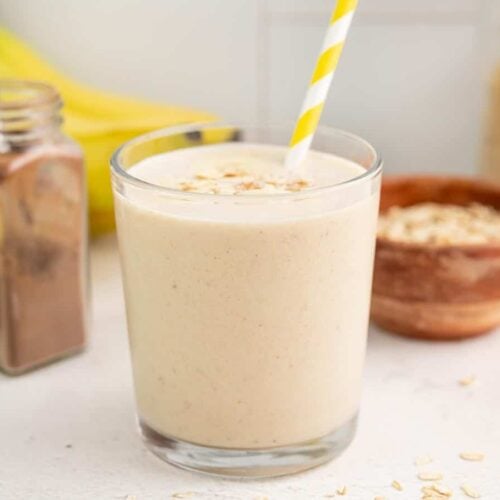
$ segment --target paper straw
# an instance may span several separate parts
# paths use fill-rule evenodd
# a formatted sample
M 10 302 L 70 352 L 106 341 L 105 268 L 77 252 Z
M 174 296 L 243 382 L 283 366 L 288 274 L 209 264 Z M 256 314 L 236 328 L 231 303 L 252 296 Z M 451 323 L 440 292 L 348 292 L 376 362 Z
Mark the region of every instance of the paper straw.
M 327 33 L 308 88 L 305 99 L 290 142 L 285 162 L 287 168 L 291 171 L 295 170 L 305 157 L 309 149 L 321 115 L 347 35 L 357 4 L 357 0 L 337 0 Z

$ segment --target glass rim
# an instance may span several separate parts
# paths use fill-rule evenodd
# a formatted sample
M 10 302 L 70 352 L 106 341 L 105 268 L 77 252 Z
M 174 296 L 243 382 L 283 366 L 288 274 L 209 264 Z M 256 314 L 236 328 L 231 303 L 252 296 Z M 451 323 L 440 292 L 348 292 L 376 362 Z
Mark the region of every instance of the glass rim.
M 154 191 L 172 196 L 182 195 L 183 199 L 200 200 L 204 199 L 223 200 L 234 200 L 235 196 L 232 194 L 183 191 L 146 181 L 129 174 L 121 164 L 120 157 L 125 149 L 144 141 L 176 134 L 184 134 L 214 127 L 232 127 L 245 130 L 260 129 L 277 130 L 282 129 L 287 125 L 293 127 L 294 123 L 285 121 L 280 123 L 261 124 L 249 123 L 237 124 L 221 121 L 210 121 L 208 122 L 197 122 L 166 127 L 142 134 L 126 142 L 114 151 L 110 159 L 110 164 L 112 173 L 127 183 L 143 189 Z M 272 200 L 294 199 L 323 194 L 366 182 L 375 178 L 381 173 L 383 162 L 381 155 L 369 142 L 353 133 L 327 126 L 318 126 L 317 132 L 330 134 L 344 137 L 354 141 L 366 147 L 373 155 L 373 162 L 362 174 L 342 182 L 314 187 L 302 191 L 279 193 L 261 193 L 243 197 L 239 196 L 238 199 L 247 198 L 254 201 L 263 200 Z M 170 152 L 180 151 L 175 149 Z

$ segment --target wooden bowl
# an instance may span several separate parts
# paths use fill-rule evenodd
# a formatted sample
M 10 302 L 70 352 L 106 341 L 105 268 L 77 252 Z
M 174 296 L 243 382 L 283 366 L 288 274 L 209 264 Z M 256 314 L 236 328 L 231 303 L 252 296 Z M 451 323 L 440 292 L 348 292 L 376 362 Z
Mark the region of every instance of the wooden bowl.
M 432 339 L 456 339 L 479 335 L 500 325 L 500 244 L 435 246 L 424 244 L 409 244 L 378 237 L 377 241 L 371 314 L 374 321 L 385 329 L 404 335 Z M 381 214 L 392 206 L 407 206 L 423 202 L 432 202 L 445 204 L 466 205 L 475 202 L 491 206 L 500 210 L 500 186 L 482 181 L 466 178 L 427 176 L 399 176 L 385 178 L 382 185 L 381 204 Z

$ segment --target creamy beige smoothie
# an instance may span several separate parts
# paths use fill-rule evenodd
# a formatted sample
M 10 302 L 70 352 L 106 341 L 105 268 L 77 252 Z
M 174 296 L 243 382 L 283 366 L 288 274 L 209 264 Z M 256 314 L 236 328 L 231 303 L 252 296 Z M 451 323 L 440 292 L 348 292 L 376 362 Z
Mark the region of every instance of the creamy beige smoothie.
M 353 162 L 328 154 L 311 151 L 300 173 L 290 179 L 282 167 L 285 149 L 280 147 L 238 143 L 185 149 L 144 159 L 127 171 L 130 176 L 173 189 L 165 198 L 140 189 L 126 198 L 116 192 L 116 209 L 138 413 L 142 421 L 161 435 L 197 444 L 221 448 L 255 449 L 290 445 L 325 436 L 340 428 L 357 414 L 367 331 L 378 198 L 377 189 L 372 194 L 367 185 L 319 195 L 321 189 L 358 177 L 366 170 Z

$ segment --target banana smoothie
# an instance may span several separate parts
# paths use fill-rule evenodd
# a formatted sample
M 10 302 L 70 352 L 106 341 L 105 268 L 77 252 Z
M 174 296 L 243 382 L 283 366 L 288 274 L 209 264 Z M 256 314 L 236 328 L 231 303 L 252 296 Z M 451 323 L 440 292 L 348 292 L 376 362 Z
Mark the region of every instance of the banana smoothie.
M 317 150 L 311 150 L 298 171 L 288 172 L 285 167 L 286 146 L 289 128 L 238 128 L 219 123 L 168 129 L 145 135 L 126 143 L 112 158 L 113 188 L 138 418 L 146 446 L 161 458 L 182 467 L 225 475 L 254 476 L 278 475 L 306 469 L 337 456 L 353 439 L 359 405 L 368 321 L 380 184 L 381 162 L 373 148 L 359 137 L 329 128 L 316 132 Z
M 306 160 L 302 177 L 289 179 L 283 169 L 284 148 L 271 146 L 230 144 L 186 149 L 145 159 L 130 169 L 129 175 L 153 184 L 177 189 L 179 199 L 166 209 L 163 201 L 151 199 L 150 193 L 137 193 L 135 200 L 116 195 L 116 205 L 137 403 L 141 421 L 158 433 L 192 443 L 215 447 L 244 449 L 278 447 L 302 442 L 330 434 L 354 417 L 358 408 L 368 317 L 378 196 L 376 192 L 350 204 L 349 200 L 309 200 L 311 206 L 301 207 L 300 198 L 323 186 L 331 186 L 361 175 L 365 169 L 345 159 L 313 151 Z M 199 193 L 211 194 L 212 205 L 196 206 Z M 182 195 L 194 196 L 193 207 L 185 208 L 182 203 Z M 216 198 L 225 198 L 240 205 L 236 209 L 220 204 Z M 283 198 L 277 207 L 264 202 L 267 197 Z

